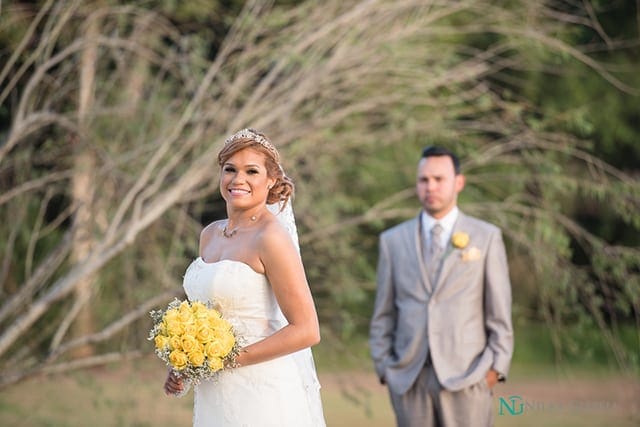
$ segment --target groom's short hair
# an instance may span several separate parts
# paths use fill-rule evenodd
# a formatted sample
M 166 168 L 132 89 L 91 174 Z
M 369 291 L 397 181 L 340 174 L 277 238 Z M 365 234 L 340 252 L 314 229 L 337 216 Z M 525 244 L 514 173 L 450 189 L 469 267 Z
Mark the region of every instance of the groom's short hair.
M 446 148 L 441 146 L 434 146 L 429 146 L 423 149 L 421 158 L 435 157 L 440 156 L 446 156 L 450 157 L 453 163 L 456 175 L 461 173 L 460 161 L 456 154 L 452 151 Z

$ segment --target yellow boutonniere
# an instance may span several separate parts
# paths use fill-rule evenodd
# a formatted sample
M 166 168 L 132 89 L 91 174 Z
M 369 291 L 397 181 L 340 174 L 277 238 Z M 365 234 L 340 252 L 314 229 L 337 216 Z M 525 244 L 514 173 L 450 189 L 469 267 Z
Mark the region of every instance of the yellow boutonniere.
M 469 243 L 469 239 L 470 239 L 468 234 L 464 232 L 455 232 L 452 236 L 451 241 L 453 246 L 458 249 L 464 249 Z

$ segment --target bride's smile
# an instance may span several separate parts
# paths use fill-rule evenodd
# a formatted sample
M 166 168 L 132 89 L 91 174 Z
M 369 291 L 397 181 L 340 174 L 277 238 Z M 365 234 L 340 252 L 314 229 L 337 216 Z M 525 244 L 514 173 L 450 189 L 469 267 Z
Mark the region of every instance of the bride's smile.
M 264 203 L 268 195 L 269 189 L 276 181 L 268 176 L 265 164 L 265 155 L 253 149 L 244 149 L 232 155 L 223 165 L 220 182 L 220 191 L 224 199 L 233 207 L 245 209 Z
M 248 190 L 241 189 L 235 188 L 231 188 L 230 190 L 229 188 L 229 193 L 233 196 L 240 196 L 248 194 L 250 194 L 250 191 Z

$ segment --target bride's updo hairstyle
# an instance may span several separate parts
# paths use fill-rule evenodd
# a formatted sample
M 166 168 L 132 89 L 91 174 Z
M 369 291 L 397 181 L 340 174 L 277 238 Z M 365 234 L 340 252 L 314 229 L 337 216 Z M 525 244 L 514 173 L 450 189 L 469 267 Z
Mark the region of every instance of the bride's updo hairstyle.
M 274 186 L 270 189 L 267 198 L 267 204 L 273 204 L 281 201 L 283 209 L 287 202 L 293 196 L 294 190 L 294 186 L 293 182 L 285 173 L 280 163 L 280 155 L 274 146 L 265 135 L 251 128 L 247 128 L 240 131 L 227 138 L 224 146 L 218 155 L 218 163 L 220 167 L 236 153 L 245 149 L 250 148 L 262 153 L 265 155 L 265 164 L 268 176 L 276 179 Z

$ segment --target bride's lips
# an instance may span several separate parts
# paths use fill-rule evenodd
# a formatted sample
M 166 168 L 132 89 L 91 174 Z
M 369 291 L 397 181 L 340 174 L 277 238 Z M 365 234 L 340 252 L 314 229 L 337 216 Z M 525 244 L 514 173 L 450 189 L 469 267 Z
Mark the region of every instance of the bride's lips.
M 248 190 L 236 188 L 231 188 L 227 191 L 233 196 L 242 196 L 250 194 L 250 191 Z

